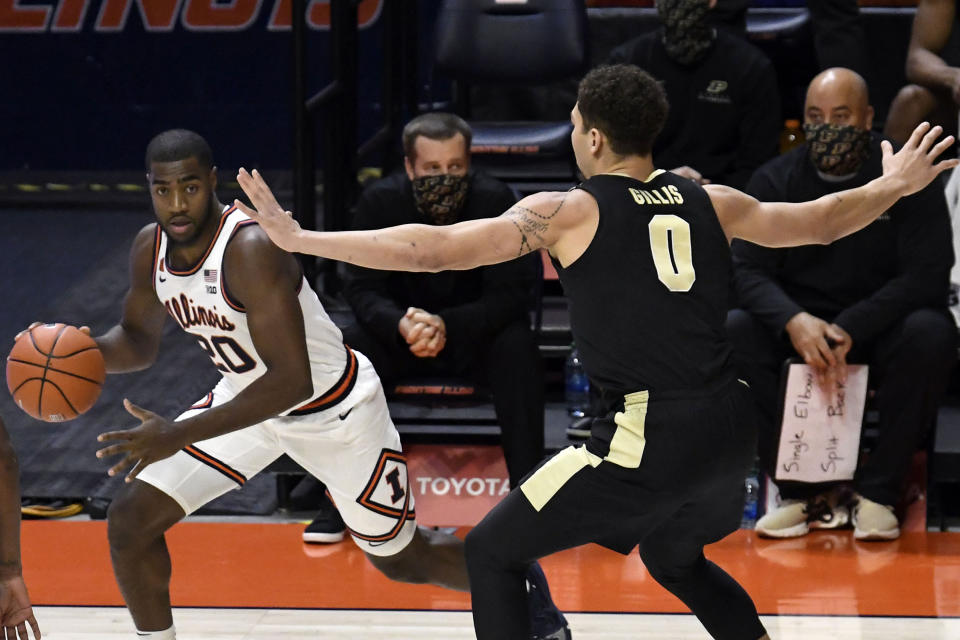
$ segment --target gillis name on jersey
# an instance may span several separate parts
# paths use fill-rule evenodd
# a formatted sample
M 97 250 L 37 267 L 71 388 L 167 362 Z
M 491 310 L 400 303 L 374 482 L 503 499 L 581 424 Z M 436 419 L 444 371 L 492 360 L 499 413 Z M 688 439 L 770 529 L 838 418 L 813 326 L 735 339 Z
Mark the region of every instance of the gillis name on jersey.
M 673 185 L 668 185 L 657 189 L 645 190 L 633 188 L 628 188 L 635 202 L 640 205 L 648 204 L 665 205 L 676 205 L 683 204 L 684 200 L 677 187 Z
M 172 298 L 164 303 L 169 314 L 174 317 L 184 330 L 194 326 L 206 326 L 220 329 L 226 331 L 232 331 L 237 327 L 225 317 L 220 315 L 214 307 L 209 310 L 201 306 L 194 306 L 192 299 L 188 299 L 184 293 L 179 296 Z

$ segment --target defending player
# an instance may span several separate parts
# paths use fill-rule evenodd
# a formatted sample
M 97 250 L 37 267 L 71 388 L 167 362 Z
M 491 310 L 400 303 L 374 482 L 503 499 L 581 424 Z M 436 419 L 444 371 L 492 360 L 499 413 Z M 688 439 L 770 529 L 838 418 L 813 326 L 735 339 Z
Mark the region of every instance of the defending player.
M 130 261 L 131 279 L 120 324 L 96 339 L 110 373 L 141 370 L 155 361 L 165 319 L 170 316 L 199 342 L 223 376 L 214 389 L 173 422 L 124 400 L 127 410 L 142 422 L 137 428 L 101 434 L 99 441 L 121 441 L 99 450 L 97 456 L 124 455 L 108 472 L 113 475 L 130 466 L 125 490 L 114 499 L 107 514 L 110 548 L 116 578 L 141 638 L 175 638 L 169 594 L 171 563 L 163 533 L 194 510 L 239 485 L 285 453 L 326 484 L 356 542 L 380 571 L 394 580 L 468 589 L 462 542 L 454 536 L 416 527 L 405 459 L 376 374 L 365 356 L 346 347 L 291 255 L 276 247 L 259 227 L 234 207 L 221 205 L 214 194 L 217 180 L 209 146 L 197 133 L 172 129 L 153 138 L 146 151 L 147 177 L 157 222 L 142 229 L 133 242 Z M 565 620 L 546 595 L 534 615 L 542 622 L 534 637 L 569 638 Z M 544 577 L 537 567 L 530 574 L 531 588 L 545 596 Z
M 883 176 L 862 187 L 801 204 L 763 203 L 729 187 L 705 186 L 654 168 L 651 147 L 669 109 L 662 89 L 652 77 L 630 64 L 593 69 L 580 83 L 571 139 L 579 167 L 587 180 L 567 193 L 539 193 L 525 198 L 500 217 L 439 227 L 409 225 L 374 231 L 331 233 L 303 232 L 279 206 L 260 176 L 241 170 L 238 179 L 257 212 L 241 205 L 281 247 L 377 269 L 421 270 L 466 269 L 508 260 L 541 248 L 549 249 L 571 302 L 571 328 L 591 380 L 601 391 L 606 414 L 595 422 L 587 445 L 560 451 L 499 504 L 466 538 L 476 635 L 482 640 L 522 638 L 526 625 L 522 569 L 528 562 L 565 548 L 594 541 L 626 554 L 637 544 L 648 571 L 692 610 L 715 639 L 750 640 L 767 637 L 750 597 L 728 574 L 704 557 L 703 548 L 739 527 L 743 501 L 743 479 L 753 458 L 756 440 L 755 407 L 745 385 L 735 379 L 724 329 L 731 264 L 729 241 L 738 237 L 771 247 L 831 242 L 868 224 L 899 198 L 919 190 L 958 160 L 932 163 L 952 142 L 951 136 L 935 144 L 942 130 L 922 124 L 897 154 L 884 142 Z

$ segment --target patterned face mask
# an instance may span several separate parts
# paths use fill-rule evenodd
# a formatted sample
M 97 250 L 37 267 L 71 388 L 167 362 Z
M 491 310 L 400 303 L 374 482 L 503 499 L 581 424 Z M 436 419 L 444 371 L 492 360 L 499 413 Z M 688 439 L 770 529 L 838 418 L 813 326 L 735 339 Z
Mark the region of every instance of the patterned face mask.
M 664 44 L 668 55 L 679 64 L 690 65 L 700 61 L 706 54 L 716 38 L 716 32 L 707 22 L 707 13 L 709 9 L 709 0 L 657 0 L 656 6 L 664 26 Z
M 834 125 L 822 123 L 820 124 L 804 124 L 803 127 L 808 145 L 810 158 L 817 170 L 828 175 L 845 176 L 857 173 L 869 154 L 870 132 L 851 125 Z
M 417 208 L 431 223 L 438 225 L 445 225 L 455 223 L 459 213 L 463 206 L 469 185 L 469 175 L 440 174 L 416 178 L 412 180 L 413 193 Z

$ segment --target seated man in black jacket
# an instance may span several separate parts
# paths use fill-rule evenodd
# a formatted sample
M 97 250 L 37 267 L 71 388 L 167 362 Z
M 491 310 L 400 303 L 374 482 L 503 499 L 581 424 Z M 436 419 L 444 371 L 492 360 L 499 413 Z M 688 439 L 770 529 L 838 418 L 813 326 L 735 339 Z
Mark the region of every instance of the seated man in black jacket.
M 473 270 L 430 274 L 380 271 L 350 267 L 344 293 L 357 318 L 357 324 L 344 330 L 344 341 L 370 357 L 387 390 L 402 376 L 456 373 L 481 380 L 489 386 L 503 435 L 503 447 L 512 487 L 543 458 L 544 414 L 542 367 L 536 342 L 530 327 L 529 309 L 539 255 L 522 260 Z M 352 226 L 356 229 L 372 229 L 411 223 L 445 224 L 500 215 L 517 200 L 508 186 L 481 173 L 470 172 L 470 130 L 468 124 L 454 114 L 432 113 L 416 117 L 403 130 L 405 170 L 369 185 L 360 198 Z
M 708 11 L 716 5 L 716 0 L 658 0 L 656 5 L 664 27 L 631 40 L 611 51 L 607 63 L 634 63 L 663 83 L 670 106 L 667 122 L 654 144 L 653 153 L 661 167 L 674 167 L 673 171 L 702 183 L 718 183 L 742 189 L 752 172 L 775 153 L 781 125 L 779 118 L 779 94 L 773 65 L 762 52 L 728 30 L 713 28 L 708 21 Z
M 436 274 L 378 271 L 348 266 L 344 292 L 358 323 L 343 329 L 344 342 L 370 358 L 388 393 L 402 377 L 458 374 L 488 385 L 501 431 L 501 440 L 511 487 L 515 486 L 544 456 L 544 395 L 542 365 L 528 313 L 538 271 L 538 253 L 522 259 L 467 271 L 449 271 Z M 470 144 L 472 133 L 466 121 L 450 113 L 429 113 L 411 120 L 402 133 L 406 169 L 372 183 L 361 194 L 353 221 L 354 229 L 374 229 L 411 223 L 444 224 L 497 216 L 517 201 L 510 187 L 484 174 L 470 171 Z M 322 513 L 303 535 L 306 541 L 326 542 L 340 539 L 325 535 Z
M 948 278 L 953 259 L 950 223 L 941 185 L 936 181 L 918 193 L 899 201 L 869 226 L 829 245 L 771 249 L 742 242 L 734 242 L 735 285 L 742 310 L 731 311 L 726 324 L 743 372 L 754 391 L 766 420 L 760 431 L 760 453 L 766 470 L 774 471 L 779 427 L 775 422 L 780 367 L 786 358 L 799 355 L 825 382 L 843 378 L 846 362 L 868 363 L 877 394 L 880 433 L 874 449 L 858 470 L 853 485 L 852 517 L 856 539 L 891 539 L 899 536 L 899 522 L 894 513 L 913 455 L 932 422 L 956 358 L 956 327 L 947 310 Z M 805 107 L 806 144 L 765 164 L 752 177 L 746 190 L 761 201 L 799 202 L 861 185 L 882 174 L 880 137 L 870 132 L 873 116 L 864 79 L 848 69 L 836 68 L 823 71 L 809 84 Z M 787 537 L 806 534 L 810 527 L 845 525 L 849 512 L 834 499 L 815 499 L 823 485 L 780 483 L 782 505 L 760 519 L 755 528 L 762 536 Z

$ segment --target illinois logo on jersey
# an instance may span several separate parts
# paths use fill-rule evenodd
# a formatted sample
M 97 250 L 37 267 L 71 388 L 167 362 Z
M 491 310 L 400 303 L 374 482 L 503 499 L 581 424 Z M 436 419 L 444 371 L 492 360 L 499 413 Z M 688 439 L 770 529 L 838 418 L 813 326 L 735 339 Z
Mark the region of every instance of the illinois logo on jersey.
M 410 499 L 407 465 L 406 457 L 400 452 L 384 449 L 367 486 L 357 501 L 364 506 L 381 514 L 393 517 L 405 517 Z
M 406 457 L 400 452 L 384 448 L 365 489 L 357 499 L 358 503 L 371 510 L 384 516 L 396 519 L 396 523 L 389 532 L 383 535 L 372 535 L 351 529 L 351 534 L 372 544 L 383 544 L 397 536 L 402 529 L 405 522 L 415 518 L 413 497 L 409 485 Z

